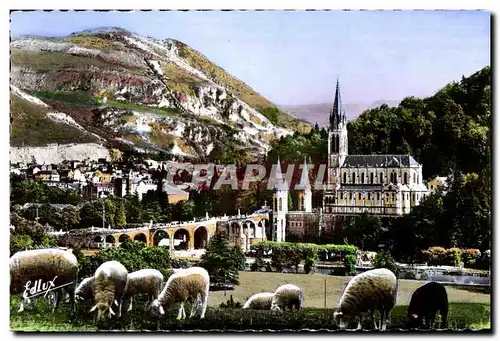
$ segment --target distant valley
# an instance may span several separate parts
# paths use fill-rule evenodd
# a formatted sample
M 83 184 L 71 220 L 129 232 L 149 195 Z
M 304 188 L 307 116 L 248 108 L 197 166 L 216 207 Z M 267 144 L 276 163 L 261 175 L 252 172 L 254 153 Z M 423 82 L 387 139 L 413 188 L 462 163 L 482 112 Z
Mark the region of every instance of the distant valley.
M 328 116 L 333 104 L 331 103 L 320 103 L 316 104 L 296 105 L 282 105 L 279 107 L 300 119 L 306 120 L 312 124 L 318 123 L 319 126 L 327 126 L 328 122 Z M 397 106 L 401 101 L 391 100 L 387 101 L 383 100 L 379 100 L 370 104 L 364 103 L 343 103 L 343 107 L 346 112 L 347 119 L 350 120 L 354 119 L 366 110 L 378 107 L 385 103 L 390 107 Z

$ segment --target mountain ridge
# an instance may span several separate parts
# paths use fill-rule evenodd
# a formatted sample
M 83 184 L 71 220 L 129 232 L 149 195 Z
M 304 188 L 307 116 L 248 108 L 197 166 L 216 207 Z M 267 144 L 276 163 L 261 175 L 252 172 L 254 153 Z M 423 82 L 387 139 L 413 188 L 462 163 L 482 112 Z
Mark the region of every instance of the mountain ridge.
M 295 130 L 309 130 L 310 125 L 289 115 L 240 80 L 228 73 L 199 52 L 176 40 L 146 38 L 124 29 L 104 27 L 76 32 L 64 37 L 46 37 L 22 36 L 10 42 L 11 62 L 11 83 L 21 91 L 42 101 L 49 106 L 51 110 L 61 114 L 52 117 L 69 117 L 77 124 L 107 140 L 111 145 L 120 142 L 139 148 L 153 148 L 165 153 L 182 154 L 203 158 L 224 159 L 229 149 L 235 154 L 244 151 L 246 158 L 268 152 L 272 140 L 290 134 Z M 13 111 L 13 125 L 19 124 L 19 112 Z M 11 143 L 17 143 L 18 137 L 14 128 Z

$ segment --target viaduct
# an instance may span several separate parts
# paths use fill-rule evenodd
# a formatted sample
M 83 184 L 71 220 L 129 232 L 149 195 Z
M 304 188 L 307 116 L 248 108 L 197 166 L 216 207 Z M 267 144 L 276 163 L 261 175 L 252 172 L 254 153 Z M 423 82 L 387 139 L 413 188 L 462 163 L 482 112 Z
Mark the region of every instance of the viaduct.
M 86 249 L 97 249 L 116 246 L 127 240 L 144 243 L 150 247 L 158 246 L 161 240 L 165 238 L 169 240 L 169 250 L 182 250 L 205 249 L 213 236 L 217 233 L 223 235 L 229 239 L 231 245 L 239 245 L 244 251 L 248 251 L 251 244 L 272 239 L 268 212 L 262 210 L 249 215 L 242 215 L 206 218 L 185 222 L 178 222 L 151 224 L 136 228 L 126 229 L 100 228 L 91 228 L 83 230 L 74 230 L 66 232 L 52 232 L 51 234 L 58 237 L 60 246 L 75 247 Z M 181 241 L 179 245 L 174 245 L 174 240 Z

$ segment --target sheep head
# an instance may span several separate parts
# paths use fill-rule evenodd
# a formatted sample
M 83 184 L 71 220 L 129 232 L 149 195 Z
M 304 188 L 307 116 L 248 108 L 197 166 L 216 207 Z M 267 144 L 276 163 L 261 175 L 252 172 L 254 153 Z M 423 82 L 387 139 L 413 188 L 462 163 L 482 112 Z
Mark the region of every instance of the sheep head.
M 91 308 L 90 312 L 92 312 L 97 309 L 98 310 L 98 314 L 97 319 L 99 320 L 104 318 L 104 315 L 106 311 L 109 311 L 109 317 L 111 318 L 112 315 L 115 315 L 111 307 L 108 303 L 104 303 L 100 302 L 101 303 L 98 303 Z

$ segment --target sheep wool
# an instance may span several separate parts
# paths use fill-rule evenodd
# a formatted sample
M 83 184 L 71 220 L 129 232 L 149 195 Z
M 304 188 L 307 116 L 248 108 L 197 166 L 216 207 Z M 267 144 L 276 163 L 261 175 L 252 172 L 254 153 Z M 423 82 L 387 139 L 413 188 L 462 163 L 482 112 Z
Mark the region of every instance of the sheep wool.
M 291 311 L 295 307 L 296 310 L 299 310 L 303 304 L 304 298 L 304 293 L 303 289 L 296 286 L 292 284 L 286 284 L 279 287 L 275 292 L 273 296 L 271 306 L 271 310 L 285 310 L 290 309 Z
M 40 249 L 16 252 L 10 259 L 10 290 L 12 294 L 16 294 L 24 292 L 27 286 L 32 285 L 36 281 L 41 281 L 41 283 L 47 283 L 52 282 L 54 288 L 58 288 L 54 291 L 62 290 L 71 295 L 71 303 L 72 311 L 74 308 L 74 293 L 78 278 L 78 262 L 74 254 L 70 251 L 55 249 Z M 24 300 L 22 299 L 19 312 L 24 310 Z M 54 310 L 58 300 L 54 300 Z
M 82 281 L 78 286 L 76 289 L 75 294 L 75 299 L 78 300 L 85 300 L 92 299 L 94 296 L 93 290 L 94 276 L 93 276 L 83 279 Z
M 153 311 L 164 315 L 167 308 L 176 303 L 181 303 L 177 319 L 182 319 L 186 318 L 184 307 L 184 302 L 189 299 L 193 299 L 197 303 L 192 306 L 190 317 L 193 317 L 197 312 L 200 313 L 200 318 L 204 318 L 207 306 L 210 281 L 209 273 L 204 269 L 200 267 L 193 267 L 181 271 L 177 271 L 169 277 L 162 291 L 158 297 L 151 305 Z
M 131 300 L 127 311 L 130 311 L 132 308 L 132 303 L 134 295 L 144 294 L 148 295 L 148 299 L 146 307 L 150 304 L 149 303 L 156 299 L 162 290 L 163 284 L 163 274 L 159 271 L 155 269 L 144 269 L 128 274 L 127 279 L 127 283 L 123 300 Z
M 361 329 L 362 314 L 370 312 L 372 316 L 377 309 L 380 313 L 380 328 L 385 331 L 388 315 L 396 303 L 398 284 L 397 279 L 393 272 L 384 268 L 380 268 L 367 271 L 353 277 L 346 286 L 335 310 L 334 319 L 341 329 L 345 329 L 349 323 L 356 319 L 358 320 L 358 329 Z M 379 328 L 374 321 L 375 329 Z
M 258 293 L 251 296 L 246 302 L 243 307 L 243 309 L 248 309 L 267 310 L 271 309 L 272 300 L 274 296 L 274 293 L 266 292 L 262 292 L 264 293 Z
M 128 272 L 126 268 L 120 263 L 116 261 L 109 261 L 102 264 L 95 272 L 93 285 L 94 291 L 94 299 L 96 303 L 91 309 L 90 311 L 98 310 L 98 319 L 103 319 L 105 311 L 109 310 L 109 316 L 114 315 L 115 314 L 111 307 L 114 302 L 118 305 L 118 316 L 121 316 L 121 312 L 122 298 L 125 292 Z

